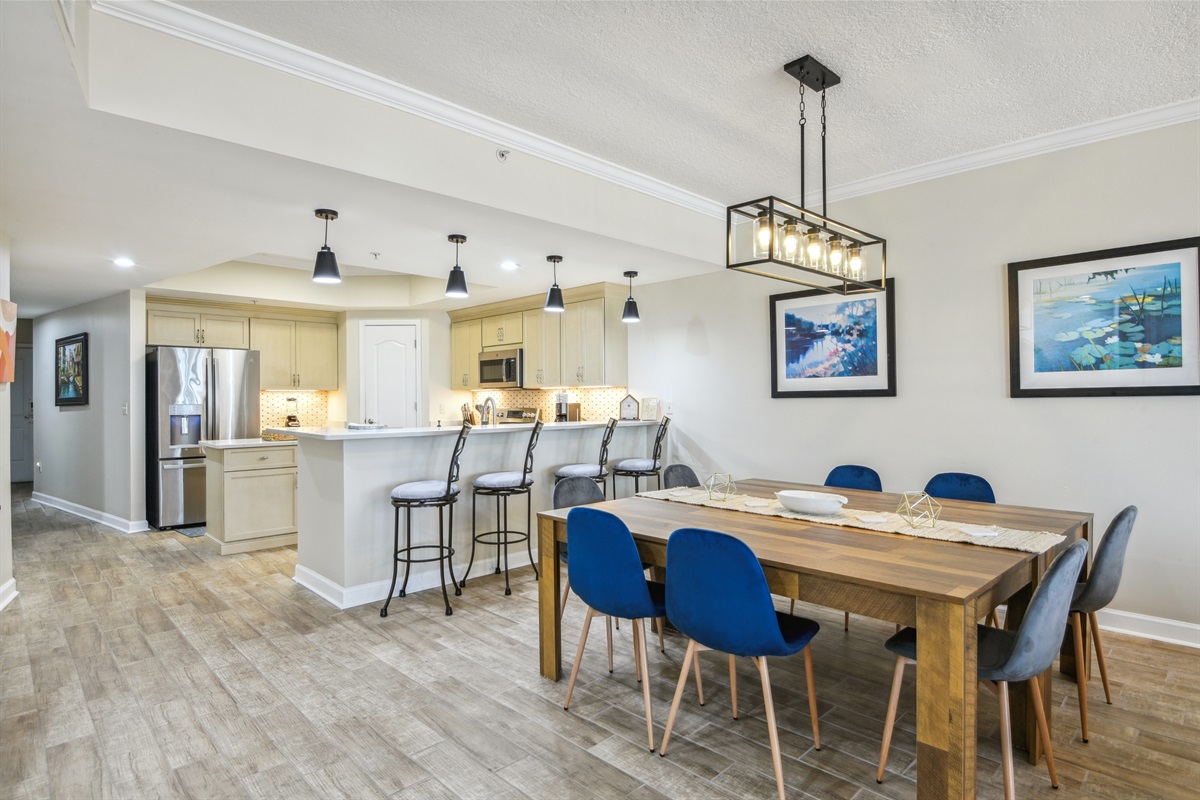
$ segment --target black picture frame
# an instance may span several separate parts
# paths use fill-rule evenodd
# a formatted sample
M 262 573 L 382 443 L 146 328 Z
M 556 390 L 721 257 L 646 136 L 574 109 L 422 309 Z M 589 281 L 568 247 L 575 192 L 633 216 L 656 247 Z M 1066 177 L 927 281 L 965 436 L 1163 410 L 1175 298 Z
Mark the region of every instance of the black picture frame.
M 60 338 L 55 341 L 54 400 L 56 406 L 88 406 L 89 385 L 88 368 L 88 333 L 84 332 L 76 335 Z
M 816 290 L 771 295 L 769 299 L 770 319 L 771 398 L 813 398 L 892 397 L 897 395 L 895 315 L 895 280 L 889 277 L 884 285 L 874 282 L 879 291 L 847 296 Z M 787 364 L 780 360 L 786 355 L 787 346 L 780 339 L 789 335 L 786 326 L 787 312 L 808 308 L 816 309 L 864 302 L 875 303 L 875 338 L 873 344 L 876 368 L 874 375 L 823 375 L 787 376 Z M 844 368 L 843 359 L 831 358 L 826 361 L 836 369 Z M 861 357 L 865 348 L 845 348 Z M 881 331 L 883 336 L 882 346 L 879 341 Z M 879 321 L 880 308 L 884 319 Z M 848 342 L 853 343 L 855 337 L 851 337 Z
M 1008 263 L 1009 395 L 1016 398 L 1200 395 L 1200 236 Z

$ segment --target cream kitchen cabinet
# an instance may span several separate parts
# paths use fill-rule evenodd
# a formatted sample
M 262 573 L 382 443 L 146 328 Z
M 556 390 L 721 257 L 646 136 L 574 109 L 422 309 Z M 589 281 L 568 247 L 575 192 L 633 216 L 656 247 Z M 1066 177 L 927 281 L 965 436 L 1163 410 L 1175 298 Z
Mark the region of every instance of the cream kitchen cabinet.
M 479 355 L 482 350 L 482 320 L 478 319 L 453 323 L 451 327 L 451 366 L 450 387 L 456 390 L 470 390 L 479 388 L 479 369 L 478 365 Z
M 250 320 L 250 340 L 252 349 L 260 351 L 260 385 L 263 390 L 314 389 L 338 389 L 338 331 L 335 323 L 311 322 L 255 318 Z
M 482 329 L 482 348 L 498 348 L 511 347 L 521 344 L 523 339 L 523 314 L 518 312 L 501 315 L 481 319 Z
M 574 386 L 607 385 L 612 379 L 606 380 L 605 369 L 605 298 L 597 298 L 582 301 L 566 303 L 560 324 L 560 378 L 563 385 Z
M 563 386 L 560 377 L 560 314 L 548 313 L 541 309 L 522 312 L 523 339 L 523 387 L 528 388 L 537 388 Z
M 249 349 L 249 318 L 245 316 L 203 313 L 198 311 L 151 309 L 147 311 L 147 345 L 192 347 L 199 346 L 234 349 Z
M 222 555 L 293 544 L 297 542 L 297 448 L 295 444 L 250 446 L 231 443 L 206 446 L 207 534 Z

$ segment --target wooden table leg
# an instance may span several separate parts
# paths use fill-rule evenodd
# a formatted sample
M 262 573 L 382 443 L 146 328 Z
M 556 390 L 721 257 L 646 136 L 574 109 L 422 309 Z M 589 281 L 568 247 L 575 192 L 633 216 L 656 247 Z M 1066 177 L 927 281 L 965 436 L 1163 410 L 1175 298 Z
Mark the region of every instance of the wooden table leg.
M 921 800 L 971 799 L 975 797 L 976 756 L 977 644 L 974 603 L 956 604 L 917 598 L 917 742 L 918 776 L 917 797 Z
M 1073 640 L 1070 629 L 1066 629 L 1060 650 L 1059 671 L 1063 674 L 1075 679 L 1077 668 Z M 1081 631 L 1083 638 L 1083 653 L 1084 661 L 1083 670 L 1084 680 L 1090 679 L 1091 657 L 1091 637 L 1089 631 L 1090 621 L 1084 616 Z M 1083 523 L 1081 532 L 1081 536 L 1088 541 L 1094 552 L 1094 543 L 1091 536 L 1091 523 Z M 1090 556 L 1085 561 L 1079 581 L 1084 581 L 1088 578 Z
M 561 631 L 558 607 L 561 587 L 559 551 L 559 543 L 556 537 L 556 521 L 539 517 L 538 523 L 540 576 L 538 581 L 539 609 L 540 670 L 542 675 L 553 681 L 559 681 L 562 673 L 561 654 Z

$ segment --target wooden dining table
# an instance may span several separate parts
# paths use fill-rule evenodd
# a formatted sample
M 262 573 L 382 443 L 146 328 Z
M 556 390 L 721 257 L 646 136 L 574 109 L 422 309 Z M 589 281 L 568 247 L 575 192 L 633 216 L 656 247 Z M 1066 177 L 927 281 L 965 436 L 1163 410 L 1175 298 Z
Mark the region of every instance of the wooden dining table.
M 631 497 L 592 505 L 617 515 L 629 526 L 643 560 L 660 572 L 667 569 L 666 544 L 671 532 L 688 526 L 722 531 L 743 540 L 758 557 L 773 594 L 916 628 L 919 657 L 916 667 L 918 800 L 975 798 L 977 671 L 976 623 L 997 606 L 1007 603 L 1006 625 L 1012 630 L 1018 625 L 1034 589 L 1050 563 L 1077 538 L 1091 539 L 1092 515 L 1087 513 L 940 499 L 943 520 L 1063 534 L 1065 541 L 1043 554 L 922 538 L 640 497 Z M 561 587 L 559 548 L 566 540 L 567 508 L 538 513 L 540 673 L 557 682 L 563 673 L 559 607 Z M 848 510 L 895 511 L 902 499 L 899 494 L 822 487 L 760 479 L 737 480 L 737 493 L 769 498 L 785 488 L 832 492 L 848 497 Z M 1034 764 L 1042 755 L 1033 712 L 1024 683 L 1010 687 L 1014 744 L 1025 748 Z M 1061 649 L 1060 670 L 1073 675 L 1077 667 L 1087 673 L 1087 663 L 1076 665 L 1071 645 Z M 1052 669 L 1040 681 L 1049 718 Z

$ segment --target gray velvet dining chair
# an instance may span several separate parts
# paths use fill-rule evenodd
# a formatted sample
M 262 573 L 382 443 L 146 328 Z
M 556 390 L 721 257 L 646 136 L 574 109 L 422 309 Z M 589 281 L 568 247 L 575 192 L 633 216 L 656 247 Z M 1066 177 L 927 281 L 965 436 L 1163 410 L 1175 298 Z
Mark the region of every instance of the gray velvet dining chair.
M 691 467 L 685 464 L 671 464 L 664 469 L 663 478 L 664 489 L 697 487 L 701 485 L 699 478 Z
M 999 701 L 1000 727 L 1005 800 L 1014 800 L 1015 796 L 1008 683 L 1027 680 L 1052 786 L 1057 789 L 1058 783 L 1049 731 L 1038 677 L 1050 667 L 1058 652 L 1079 573 L 1086 558 L 1089 543 L 1081 538 L 1058 556 L 1045 574 L 1029 603 L 1025 615 L 1016 633 L 978 624 L 978 679 L 996 692 Z M 885 642 L 885 648 L 897 655 L 876 781 L 883 781 L 905 666 L 918 660 L 916 628 L 906 627 Z
M 1131 504 L 1118 513 L 1110 523 L 1096 551 L 1087 581 L 1076 585 L 1068 619 L 1072 630 L 1076 660 L 1076 677 L 1081 725 L 1081 738 L 1084 743 L 1088 743 L 1087 682 L 1088 664 L 1084 661 L 1083 644 L 1083 616 L 1087 614 L 1107 704 L 1113 704 L 1101 638 L 1096 613 L 1111 602 L 1119 587 L 1126 549 L 1139 509 Z

